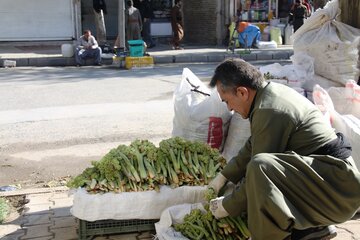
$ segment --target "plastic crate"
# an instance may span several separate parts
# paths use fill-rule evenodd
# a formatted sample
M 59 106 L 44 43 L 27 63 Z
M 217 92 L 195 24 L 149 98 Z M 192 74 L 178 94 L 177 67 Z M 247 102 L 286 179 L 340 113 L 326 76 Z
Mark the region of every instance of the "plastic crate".
M 125 66 L 125 57 L 119 56 L 115 56 L 113 57 L 112 66 L 122 68 Z
M 153 57 L 149 56 L 145 56 L 143 57 L 126 57 L 125 60 L 125 67 L 126 69 L 139 68 L 151 68 L 154 66 L 154 62 Z
M 91 239 L 95 236 L 99 235 L 116 234 L 127 233 L 134 232 L 149 231 L 155 230 L 155 223 L 159 221 L 158 219 L 142 220 L 143 219 L 127 220 L 101 220 L 92 222 L 78 219 L 79 224 L 78 235 L 78 240 L 86 240 Z
M 140 57 L 144 55 L 144 41 L 142 40 L 130 40 L 128 41 L 130 53 L 131 58 L 132 57 Z

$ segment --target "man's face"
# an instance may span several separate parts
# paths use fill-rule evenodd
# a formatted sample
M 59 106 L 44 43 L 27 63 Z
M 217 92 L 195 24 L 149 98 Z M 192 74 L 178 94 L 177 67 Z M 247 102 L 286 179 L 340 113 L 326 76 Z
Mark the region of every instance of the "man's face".
M 221 83 L 218 81 L 216 86 L 221 100 L 226 103 L 229 110 L 231 111 L 233 110 L 241 115 L 244 119 L 248 118 L 248 116 L 251 104 L 249 96 L 249 91 L 247 88 L 243 87 L 239 87 L 234 90 L 235 89 L 228 89 L 224 90 Z
M 86 32 L 84 35 L 85 38 L 87 39 L 91 36 L 91 32 Z

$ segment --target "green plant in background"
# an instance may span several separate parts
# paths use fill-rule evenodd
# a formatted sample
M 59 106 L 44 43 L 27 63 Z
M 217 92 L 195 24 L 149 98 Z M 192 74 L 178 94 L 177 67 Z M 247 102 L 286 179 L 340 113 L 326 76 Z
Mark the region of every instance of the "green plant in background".
M 6 218 L 9 213 L 10 208 L 6 200 L 7 199 L 1 198 L 0 199 L 0 224 L 3 223 L 3 222 Z

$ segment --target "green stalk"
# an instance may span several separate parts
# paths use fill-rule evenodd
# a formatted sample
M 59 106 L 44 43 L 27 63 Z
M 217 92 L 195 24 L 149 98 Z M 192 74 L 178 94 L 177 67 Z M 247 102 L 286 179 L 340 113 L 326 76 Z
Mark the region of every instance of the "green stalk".
M 162 175 L 165 177 L 163 178 L 167 178 L 168 175 L 167 170 L 163 162 L 164 161 L 158 161 L 160 162 L 160 168 L 161 166 Z
M 243 231 L 242 232 L 243 235 L 248 238 L 251 237 L 251 234 L 246 225 L 242 219 L 242 218 L 238 216 L 237 218 L 236 218 L 242 228 Z
M 148 175 L 150 176 L 148 177 L 152 179 L 155 178 L 156 175 L 155 170 L 151 164 L 148 160 L 144 158 L 145 167 L 146 167 Z
M 180 173 L 180 165 L 177 160 L 174 152 L 173 149 L 169 148 L 169 152 L 172 163 L 173 163 L 174 169 L 176 173 Z
M 181 170 L 184 174 L 186 177 L 191 177 L 191 176 L 188 170 L 183 161 L 181 161 L 180 164 Z
M 123 174 L 124 173 L 126 177 L 130 179 L 131 180 L 135 181 L 135 177 L 129 172 L 126 166 L 126 165 L 125 161 L 119 161 L 121 166 L 121 170 Z
M 196 168 L 200 169 L 200 166 L 198 158 L 197 152 L 194 152 L 194 157 L 193 157 Z
M 125 165 L 126 163 L 128 169 L 134 177 L 137 182 L 140 182 L 141 181 L 140 177 L 138 173 L 134 167 L 130 162 L 130 161 L 126 156 L 125 154 L 119 151 L 118 150 L 118 154 L 122 157 L 125 162 Z
M 194 158 L 192 158 L 192 155 L 190 151 L 189 150 L 187 151 L 188 159 L 189 167 L 194 169 L 194 172 L 197 174 L 199 174 L 199 170 L 196 165 L 194 161 Z
M 141 179 L 146 179 L 147 177 L 147 176 L 144 164 L 143 156 L 139 151 L 137 147 L 133 147 L 134 152 L 136 156 L 138 165 L 138 169 L 140 174 Z
M 185 155 L 184 151 L 180 150 L 179 149 L 182 161 L 185 165 L 188 165 L 188 162 L 185 156 Z
M 214 164 L 214 160 L 211 158 L 209 162 L 208 167 L 207 173 L 206 173 L 208 178 L 213 178 L 213 177 L 215 174 L 214 170 L 215 168 Z

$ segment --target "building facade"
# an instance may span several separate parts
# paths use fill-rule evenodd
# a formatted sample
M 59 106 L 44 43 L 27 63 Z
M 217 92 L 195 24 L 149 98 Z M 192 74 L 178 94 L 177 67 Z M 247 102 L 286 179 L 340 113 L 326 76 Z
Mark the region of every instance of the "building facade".
M 0 0 L 0 41 L 43 41 L 56 40 L 71 40 L 75 38 L 78 32 L 80 26 L 79 15 L 80 0 Z

